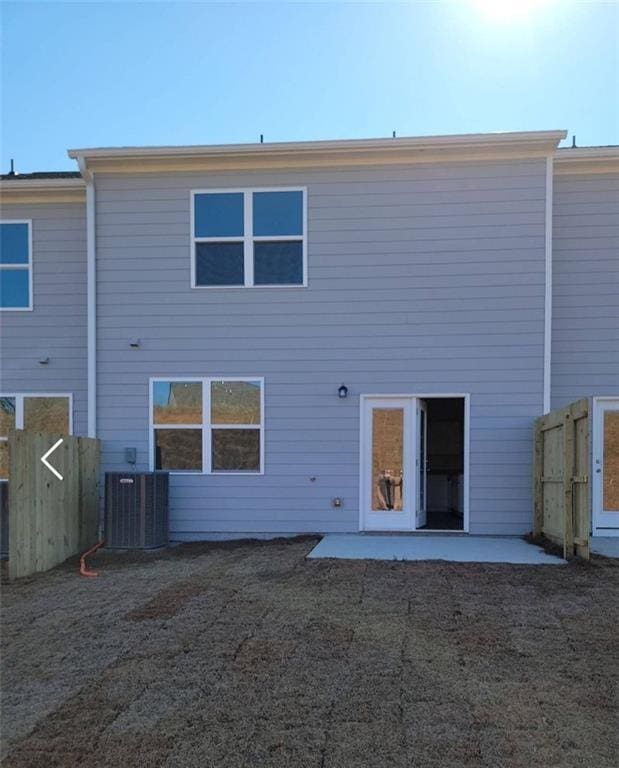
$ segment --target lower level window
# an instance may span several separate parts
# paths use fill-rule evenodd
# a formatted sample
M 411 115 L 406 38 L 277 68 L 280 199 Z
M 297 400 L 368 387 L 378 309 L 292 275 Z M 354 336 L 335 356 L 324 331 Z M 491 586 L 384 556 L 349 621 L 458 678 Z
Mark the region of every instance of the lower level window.
M 32 431 L 66 434 L 70 434 L 72 430 L 71 415 L 71 395 L 37 395 L 11 394 L 9 395 L 0 395 L 0 480 L 6 480 L 8 476 L 8 434 L 11 429 L 22 429 Z
M 210 378 L 196 379 L 151 379 L 151 413 L 152 451 L 151 466 L 156 470 L 208 473 L 263 473 L 263 378 Z

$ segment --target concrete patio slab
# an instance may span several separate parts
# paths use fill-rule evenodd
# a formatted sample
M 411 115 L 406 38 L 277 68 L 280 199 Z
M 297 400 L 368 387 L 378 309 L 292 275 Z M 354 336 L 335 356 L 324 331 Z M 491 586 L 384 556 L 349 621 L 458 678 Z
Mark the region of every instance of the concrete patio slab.
M 458 562 L 530 564 L 535 565 L 556 565 L 565 564 L 565 560 L 550 554 L 518 537 L 431 535 L 409 535 L 327 534 L 308 555 L 309 558 L 365 559 L 415 561 L 420 560 L 438 560 Z

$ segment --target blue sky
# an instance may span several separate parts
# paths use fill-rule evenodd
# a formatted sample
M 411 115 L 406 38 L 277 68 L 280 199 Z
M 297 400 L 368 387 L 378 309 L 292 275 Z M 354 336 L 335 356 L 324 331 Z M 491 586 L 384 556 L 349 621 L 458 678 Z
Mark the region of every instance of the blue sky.
M 619 2 L 573 2 L 561 0 L 494 0 L 505 4 L 500 12 L 489 10 L 489 0 L 461 0 L 457 2 L 220 4 L 175 2 L 37 2 L 1 3 L 2 49 L 2 171 L 6 171 L 12 156 L 19 171 L 75 168 L 66 155 L 67 147 L 166 144 L 252 142 L 263 132 L 266 141 L 389 136 L 395 128 L 399 136 L 513 130 L 564 128 L 576 134 L 579 145 L 619 143 Z

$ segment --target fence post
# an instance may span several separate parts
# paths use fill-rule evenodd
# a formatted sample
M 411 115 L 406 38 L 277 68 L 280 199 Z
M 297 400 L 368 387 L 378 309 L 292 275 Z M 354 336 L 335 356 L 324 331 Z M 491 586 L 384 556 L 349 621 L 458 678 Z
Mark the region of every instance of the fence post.
M 568 409 L 565 415 L 563 428 L 564 456 L 563 481 L 564 491 L 564 558 L 573 557 L 574 551 L 573 486 L 575 454 L 574 448 L 575 442 L 575 420 L 571 418 L 571 409 Z

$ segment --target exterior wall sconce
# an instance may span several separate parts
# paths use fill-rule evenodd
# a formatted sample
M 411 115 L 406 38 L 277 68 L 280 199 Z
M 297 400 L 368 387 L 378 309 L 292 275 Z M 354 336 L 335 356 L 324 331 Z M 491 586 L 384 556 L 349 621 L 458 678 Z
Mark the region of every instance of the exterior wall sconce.
M 338 389 L 338 397 L 342 399 L 347 397 L 348 393 L 348 388 L 343 383 Z
M 48 365 L 50 361 L 49 357 L 46 357 L 41 359 L 40 358 L 39 363 L 41 365 Z
M 130 347 L 133 348 L 139 348 L 141 345 L 141 341 L 138 339 L 134 339 L 130 341 Z

